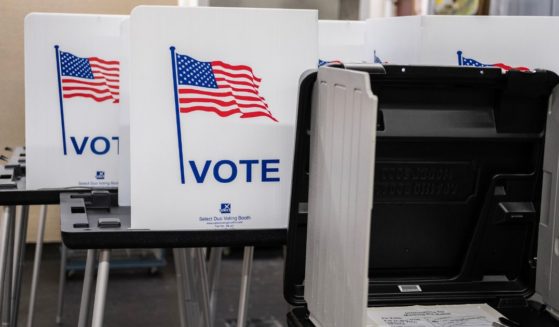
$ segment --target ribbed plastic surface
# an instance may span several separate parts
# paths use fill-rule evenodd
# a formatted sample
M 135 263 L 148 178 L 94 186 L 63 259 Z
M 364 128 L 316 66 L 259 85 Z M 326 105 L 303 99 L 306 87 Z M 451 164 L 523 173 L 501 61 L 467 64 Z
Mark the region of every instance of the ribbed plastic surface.
M 543 298 L 545 304 L 559 312 L 559 210 L 557 201 L 558 197 L 559 177 L 559 87 L 556 87 L 550 98 L 550 102 L 547 123 L 543 170 L 542 197 L 538 244 L 538 262 L 537 269 L 536 290 Z
M 308 223 L 305 292 L 311 319 L 317 326 L 330 327 L 365 326 L 367 302 L 370 222 L 373 194 L 377 107 L 377 99 L 370 90 L 370 82 L 368 73 L 332 68 L 321 68 L 318 73 L 317 88 L 318 101 L 312 101 L 319 105 L 312 110 Z

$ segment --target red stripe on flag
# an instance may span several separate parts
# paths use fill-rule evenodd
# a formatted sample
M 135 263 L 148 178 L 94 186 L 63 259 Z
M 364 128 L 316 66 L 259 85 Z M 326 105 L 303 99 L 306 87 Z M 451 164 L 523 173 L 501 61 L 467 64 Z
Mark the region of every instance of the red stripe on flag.
M 212 112 L 220 116 L 221 117 L 227 117 L 232 115 L 235 114 L 241 113 L 239 109 L 224 110 L 224 111 L 218 109 L 214 107 L 196 106 L 195 107 L 185 108 L 180 107 L 180 112 L 183 113 L 189 113 L 195 111 L 199 111 Z
M 113 99 L 113 97 L 112 96 L 100 97 L 95 97 L 94 95 L 85 93 L 75 93 L 73 94 L 64 94 L 64 98 L 84 97 L 90 98 L 98 102 L 102 102 L 104 101 Z
M 259 103 L 247 104 L 238 103 L 238 102 L 234 100 L 228 101 L 224 101 L 213 98 L 180 98 L 178 102 L 182 104 L 195 103 L 213 103 L 225 107 L 232 106 L 236 106 L 240 108 L 252 108 L 256 107 L 258 108 L 267 109 L 267 107 Z
M 103 90 L 90 87 L 73 87 L 63 86 L 63 90 L 66 91 L 80 90 L 85 91 L 90 91 L 96 93 L 106 93 L 110 91 L 107 89 L 103 89 Z
M 66 79 L 62 79 L 62 83 L 77 83 L 96 86 L 102 86 L 107 84 L 104 82 L 88 82 L 80 80 L 70 79 L 64 78 Z
M 217 89 L 212 89 L 216 91 L 205 91 L 197 89 L 193 89 L 183 88 L 179 89 L 179 93 L 182 94 L 192 94 L 215 95 L 217 94 L 222 95 L 230 95 L 235 96 L 230 90 L 237 92 L 242 92 L 251 93 L 256 95 L 258 99 L 263 101 L 266 99 L 260 96 L 259 96 L 258 92 L 252 89 L 237 88 L 229 86 L 224 86 L 224 87 Z M 218 90 L 222 90 L 225 92 L 221 93 L 217 93 Z
M 278 120 L 269 114 L 268 114 L 264 112 L 257 111 L 257 112 L 244 113 L 239 117 L 242 118 L 249 118 L 262 117 L 266 117 L 271 119 L 276 122 L 278 122 Z
M 253 87 L 255 90 L 256 92 L 256 85 L 252 83 L 239 81 L 230 80 L 225 78 L 215 78 L 216 82 L 225 82 L 231 84 L 246 86 Z M 218 84 L 219 86 L 219 83 Z
M 213 96 L 221 96 L 232 95 L 232 93 L 231 92 L 227 90 L 223 90 L 223 92 L 219 92 L 217 91 L 221 89 L 211 89 L 216 91 L 207 91 L 196 89 L 180 88 L 179 90 L 179 94 L 197 94 Z
M 259 81 L 259 79 L 255 78 L 254 77 L 247 74 L 235 74 L 227 72 L 222 70 L 215 69 L 213 70 L 214 74 L 220 74 L 233 78 L 246 78 L 250 80 L 255 80 Z
M 109 67 L 90 63 L 90 66 L 93 68 L 95 68 L 110 71 L 119 71 L 119 68 L 117 67 Z
M 100 74 L 106 76 L 117 77 L 118 79 L 119 75 L 120 74 L 107 73 L 96 70 L 92 70 L 92 73 L 95 74 Z
M 254 90 L 255 89 L 238 88 L 230 86 L 229 86 L 233 91 L 240 92 L 246 92 L 253 93 L 257 95 L 259 95 L 258 91 Z M 259 98 L 263 99 L 265 98 L 261 97 Z
M 234 94 L 230 91 L 226 91 L 221 93 L 216 92 L 199 90 L 191 89 L 179 89 L 179 94 L 187 94 L 204 95 L 218 97 L 222 97 L 231 96 L 238 100 L 247 101 L 254 101 L 260 103 L 261 103 L 267 107 L 267 104 L 262 101 L 264 99 L 257 97 L 243 96 Z M 196 98 L 194 98 L 181 98 L 187 100 L 192 100 Z
M 213 61 L 211 62 L 212 66 L 219 66 L 223 67 L 227 69 L 234 70 L 246 70 L 250 72 L 255 80 L 260 81 L 261 81 L 261 79 L 255 76 L 251 67 L 244 65 L 232 65 L 225 63 L 221 61 Z
M 91 61 L 95 61 L 108 65 L 119 65 L 119 61 L 109 61 L 96 57 L 89 57 L 88 59 Z
M 498 63 L 491 65 L 497 67 L 498 67 L 504 70 L 511 70 L 526 71 L 530 71 L 530 69 L 526 67 L 512 67 L 502 63 Z

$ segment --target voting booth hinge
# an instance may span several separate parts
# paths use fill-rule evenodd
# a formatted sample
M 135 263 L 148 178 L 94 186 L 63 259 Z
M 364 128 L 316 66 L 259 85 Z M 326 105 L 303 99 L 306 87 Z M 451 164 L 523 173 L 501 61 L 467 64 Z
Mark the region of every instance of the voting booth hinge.
M 545 140 L 541 205 L 541 211 L 539 227 L 538 248 L 536 282 L 536 292 L 540 294 L 550 313 L 556 316 L 559 311 L 559 227 L 558 219 L 559 213 L 557 210 L 558 201 L 559 173 L 559 85 L 553 91 L 550 97 Z
M 313 101 L 311 120 L 309 195 L 305 290 L 305 297 L 312 322 L 317 326 L 365 326 L 367 305 L 370 225 L 370 214 L 372 210 L 377 111 L 377 97 L 371 93 L 369 73 L 327 67 L 319 69 L 315 88 L 317 101 Z

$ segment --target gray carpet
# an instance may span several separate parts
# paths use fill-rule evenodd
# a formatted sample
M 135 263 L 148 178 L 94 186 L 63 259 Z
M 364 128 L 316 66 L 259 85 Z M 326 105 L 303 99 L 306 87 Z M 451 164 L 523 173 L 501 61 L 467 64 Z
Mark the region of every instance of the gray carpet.
M 178 310 L 175 275 L 171 251 L 167 251 L 167 265 L 157 275 L 150 275 L 147 269 L 127 270 L 117 270 L 111 271 L 108 289 L 104 325 L 108 327 L 115 326 L 121 327 L 130 326 L 178 326 Z M 250 293 L 249 314 L 253 326 L 268 326 L 272 327 L 285 326 L 285 318 L 288 308 L 282 294 L 283 262 L 280 249 L 256 249 L 253 267 L 253 276 Z M 57 326 L 55 322 L 58 286 L 60 257 L 57 245 L 48 245 L 44 251 L 35 312 L 34 327 L 52 327 Z M 219 286 L 216 319 L 216 326 L 235 326 L 239 290 L 241 266 L 241 252 L 236 250 L 229 256 L 224 256 Z M 64 327 L 77 325 L 83 274 L 78 272 L 67 279 L 62 322 Z M 34 246 L 30 246 L 26 250 L 21 301 L 18 326 L 26 326 L 28 307 L 29 289 L 32 271 Z

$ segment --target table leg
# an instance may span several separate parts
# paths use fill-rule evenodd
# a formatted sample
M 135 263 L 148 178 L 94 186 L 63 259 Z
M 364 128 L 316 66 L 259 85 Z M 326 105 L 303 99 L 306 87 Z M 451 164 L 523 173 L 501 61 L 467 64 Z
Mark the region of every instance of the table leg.
M 248 300 L 250 284 L 251 276 L 252 265 L 253 259 L 254 247 L 250 246 L 244 248 L 244 253 L 242 269 L 241 289 L 240 293 L 238 315 L 237 323 L 237 327 L 244 327 L 246 326 L 248 307 Z
M 215 317 L 217 305 L 217 298 L 219 281 L 221 270 L 221 264 L 223 248 L 219 247 L 215 247 L 217 248 L 212 248 L 210 253 L 208 273 L 210 280 L 209 284 L 210 292 L 210 318 L 211 322 L 210 325 L 214 326 L 215 321 Z
M 62 318 L 64 298 L 65 285 L 66 281 L 66 269 L 67 253 L 67 249 L 65 245 L 61 243 L 61 253 L 59 277 L 59 284 L 58 293 L 57 306 L 56 323 L 61 325 Z
M 106 296 L 109 274 L 109 270 L 110 250 L 108 249 L 101 250 L 98 268 L 97 282 L 96 286 L 94 304 L 93 310 L 92 327 L 102 327 L 103 323 L 105 303 L 106 301 Z
M 21 291 L 22 275 L 23 265 L 25 254 L 25 250 L 29 211 L 29 205 L 23 205 L 20 209 L 20 214 L 16 222 L 15 238 L 14 245 L 14 263 L 13 276 L 12 280 L 14 285 L 11 293 L 12 302 L 11 306 L 12 310 L 11 321 L 11 326 L 17 326 Z
M 204 321 L 203 326 L 210 327 L 211 324 L 210 313 L 209 286 L 208 281 L 208 272 L 206 262 L 206 257 L 205 253 L 204 248 L 195 249 L 196 253 L 199 278 L 200 278 L 199 285 L 201 300 L 200 306 L 201 308 L 202 317 Z
M 3 317 L 2 308 L 4 301 L 9 301 L 9 298 L 4 298 L 5 287 L 9 287 L 10 283 L 6 281 L 7 269 L 7 262 L 12 253 L 8 252 L 10 240 L 11 218 L 12 215 L 11 212 L 14 208 L 14 207 L 5 206 L 3 212 L 2 219 L 0 222 L 0 317 Z
M 2 326 L 10 326 L 11 320 L 12 309 L 11 308 L 11 296 L 13 287 L 12 282 L 13 257 L 14 245 L 14 227 L 16 211 L 16 207 L 11 207 L 9 214 L 9 222 L 7 228 L 7 246 L 5 250 L 7 254 L 5 262 L 5 271 L 3 279 L 3 299 L 1 307 L 1 322 Z
M 183 276 L 184 274 L 183 254 L 180 249 L 173 249 L 173 254 L 174 258 L 176 275 L 177 289 L 178 301 L 179 311 L 180 327 L 186 327 L 186 317 L 184 284 Z
M 33 270 L 29 304 L 27 326 L 29 327 L 33 326 L 34 313 L 34 309 L 36 298 L 36 294 L 40 270 L 42 251 L 44 236 L 44 232 L 47 213 L 47 205 L 42 205 L 41 207 L 39 220 L 38 227 Z

